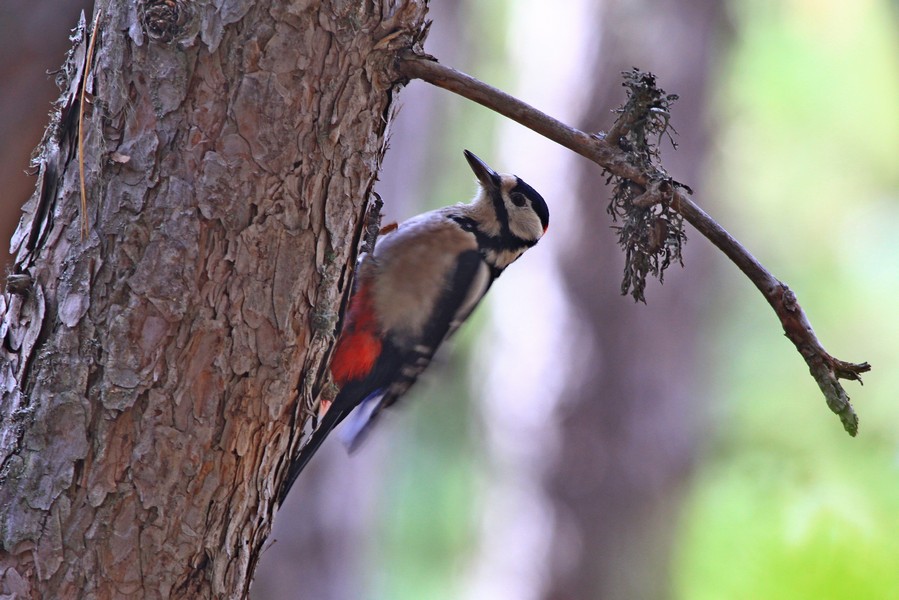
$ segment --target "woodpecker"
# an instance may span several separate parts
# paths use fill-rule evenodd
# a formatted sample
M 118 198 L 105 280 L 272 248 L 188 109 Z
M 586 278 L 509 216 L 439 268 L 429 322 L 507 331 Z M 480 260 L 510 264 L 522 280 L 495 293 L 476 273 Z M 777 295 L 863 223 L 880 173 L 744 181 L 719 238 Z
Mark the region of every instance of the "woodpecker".
M 404 222 L 391 231 L 380 236 L 372 253 L 359 256 L 353 291 L 331 364 L 331 375 L 340 390 L 291 467 L 280 495 L 282 503 L 294 481 L 331 431 L 353 412 L 342 433 L 350 450 L 355 449 L 385 408 L 390 407 L 407 391 L 430 362 L 437 348 L 471 313 L 497 277 L 545 234 L 550 219 L 547 204 L 538 192 L 514 174 L 499 174 L 467 149 L 463 153 L 479 182 L 474 200 L 421 214 Z

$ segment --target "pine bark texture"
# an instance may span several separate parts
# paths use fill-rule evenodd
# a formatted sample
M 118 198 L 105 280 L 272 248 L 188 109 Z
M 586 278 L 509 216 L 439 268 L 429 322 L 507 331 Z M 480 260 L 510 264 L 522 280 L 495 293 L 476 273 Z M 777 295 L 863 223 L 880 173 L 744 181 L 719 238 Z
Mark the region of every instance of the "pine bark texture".
M 108 5 L 99 19 L 92 65 L 83 69 L 88 47 L 84 35 L 72 53 L 61 101 L 62 113 L 45 138 L 37 187 L 14 239 L 16 284 L 0 301 L 0 593 L 21 598 L 244 597 L 271 524 L 277 487 L 289 456 L 297 447 L 313 389 L 319 385 L 341 299 L 353 265 L 363 212 L 383 154 L 396 82 L 390 74 L 393 52 L 416 42 L 423 33 L 425 0 L 256 2 L 212 0 L 188 3 L 171 0 Z M 88 235 L 82 240 L 77 145 L 79 86 L 84 78 L 89 93 L 83 123 Z

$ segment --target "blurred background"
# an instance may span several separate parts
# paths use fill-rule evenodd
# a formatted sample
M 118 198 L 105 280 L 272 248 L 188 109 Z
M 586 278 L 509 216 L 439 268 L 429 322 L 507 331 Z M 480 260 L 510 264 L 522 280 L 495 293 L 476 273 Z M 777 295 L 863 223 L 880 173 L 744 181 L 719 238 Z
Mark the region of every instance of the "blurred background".
M 618 72 L 634 66 L 657 73 L 661 87 L 680 96 L 672 114 L 680 148 L 663 152 L 668 171 L 697 190 L 696 199 L 797 293 L 824 346 L 837 357 L 874 365 L 863 386 L 846 384 L 861 419 L 859 438 L 846 436 L 762 297 L 728 261 L 690 228 L 685 267 L 669 269 L 664 285 L 650 283 L 645 307 L 618 293 L 623 260 L 614 243 L 603 176 L 593 164 L 467 101 L 415 81 L 404 90 L 379 187 L 389 221 L 471 197 L 475 182 L 460 152 L 468 147 L 499 171 L 515 172 L 543 194 L 552 211 L 549 235 L 497 281 L 486 302 L 448 346 L 409 396 L 359 452 L 349 458 L 335 438 L 312 462 L 279 514 L 252 591 L 253 599 L 463 599 L 566 600 L 597 599 L 899 599 L 899 235 L 899 4 L 886 0 L 668 0 L 571 0 L 567 2 L 443 0 L 432 5 L 433 27 L 425 49 L 441 59 L 584 130 L 607 130 L 624 95 Z M 7 240 L 34 182 L 23 173 L 57 91 L 45 73 L 60 66 L 79 2 L 5 0 L 0 7 L 0 180 L 3 234 Z

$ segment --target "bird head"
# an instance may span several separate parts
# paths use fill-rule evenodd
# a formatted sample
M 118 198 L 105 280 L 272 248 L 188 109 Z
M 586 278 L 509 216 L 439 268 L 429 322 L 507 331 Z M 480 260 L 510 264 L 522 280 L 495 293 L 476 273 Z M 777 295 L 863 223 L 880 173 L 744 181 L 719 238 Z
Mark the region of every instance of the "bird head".
M 464 154 L 479 183 L 480 189 L 474 203 L 492 211 L 495 216 L 495 221 L 481 221 L 488 234 L 496 236 L 511 236 L 532 245 L 542 237 L 548 228 L 549 218 L 548 206 L 540 194 L 516 175 L 508 174 L 499 174 L 469 150 L 464 150 Z

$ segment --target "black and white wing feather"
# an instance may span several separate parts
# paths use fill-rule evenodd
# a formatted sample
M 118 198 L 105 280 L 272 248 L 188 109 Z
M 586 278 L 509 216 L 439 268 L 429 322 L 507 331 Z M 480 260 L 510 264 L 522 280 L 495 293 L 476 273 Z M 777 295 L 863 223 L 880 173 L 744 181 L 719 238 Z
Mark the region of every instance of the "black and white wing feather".
M 383 409 L 390 407 L 408 390 L 430 363 L 434 354 L 444 340 L 453 334 L 472 312 L 486 293 L 494 279 L 489 268 L 477 250 L 469 250 L 460 254 L 453 273 L 444 289 L 444 293 L 439 299 L 418 343 L 404 350 L 395 375 L 387 386 L 377 390 L 367 397 L 352 414 L 340 432 L 340 437 L 351 451 L 356 449 L 363 441 Z

